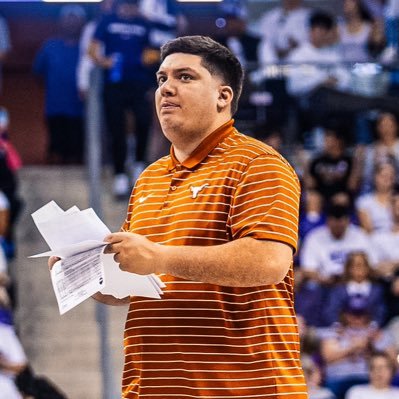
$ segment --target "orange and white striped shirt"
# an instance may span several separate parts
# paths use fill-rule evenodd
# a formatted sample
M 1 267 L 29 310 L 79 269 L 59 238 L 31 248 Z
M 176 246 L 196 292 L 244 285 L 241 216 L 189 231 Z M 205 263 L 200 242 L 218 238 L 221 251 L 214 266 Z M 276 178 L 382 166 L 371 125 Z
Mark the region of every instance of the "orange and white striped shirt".
M 202 398 L 211 399 L 258 399 L 307 398 L 306 387 L 299 359 L 299 340 L 293 304 L 293 267 L 280 284 L 245 288 L 221 286 L 186 280 L 167 275 L 160 276 L 166 286 L 161 300 L 132 296 L 125 327 L 125 364 L 122 384 L 123 398 L 178 399 Z M 172 154 L 160 159 L 145 170 L 133 190 L 123 230 L 141 234 L 155 242 L 166 245 L 187 245 L 204 246 L 217 245 L 245 237 L 283 242 L 296 249 L 300 189 L 297 177 L 288 163 L 271 147 L 237 132 L 231 120 L 207 137 L 187 160 L 180 164 Z

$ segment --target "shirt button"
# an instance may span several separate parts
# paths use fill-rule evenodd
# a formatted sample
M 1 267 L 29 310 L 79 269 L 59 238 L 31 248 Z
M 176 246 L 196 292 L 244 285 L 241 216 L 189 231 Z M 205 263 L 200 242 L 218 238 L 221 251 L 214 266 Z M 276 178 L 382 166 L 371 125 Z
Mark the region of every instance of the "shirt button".
M 178 188 L 175 186 L 171 186 L 171 190 L 174 191 Z

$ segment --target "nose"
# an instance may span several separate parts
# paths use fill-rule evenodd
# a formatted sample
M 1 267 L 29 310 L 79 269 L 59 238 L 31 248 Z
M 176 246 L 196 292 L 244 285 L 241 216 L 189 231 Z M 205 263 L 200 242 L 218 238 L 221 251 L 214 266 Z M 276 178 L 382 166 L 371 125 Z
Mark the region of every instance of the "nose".
M 166 81 L 162 83 L 159 89 L 161 95 L 165 97 L 169 96 L 173 96 L 176 92 L 176 88 L 174 84 L 172 79 L 167 79 Z

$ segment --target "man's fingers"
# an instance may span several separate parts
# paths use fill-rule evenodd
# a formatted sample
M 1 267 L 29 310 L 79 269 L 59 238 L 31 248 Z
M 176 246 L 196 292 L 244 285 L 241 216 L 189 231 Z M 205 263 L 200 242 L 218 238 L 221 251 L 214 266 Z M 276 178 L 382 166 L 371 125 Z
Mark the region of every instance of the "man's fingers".
M 55 256 L 51 256 L 48 260 L 48 264 L 49 270 L 51 270 L 55 263 L 61 259 L 61 258 Z
M 115 232 L 117 233 L 112 233 L 108 235 L 104 238 L 104 242 L 113 243 L 120 242 L 125 238 L 131 235 L 131 233 L 121 232 Z
M 114 243 L 112 244 L 108 244 L 104 249 L 104 253 L 108 254 L 113 253 L 117 253 L 121 250 L 119 250 L 119 245 Z

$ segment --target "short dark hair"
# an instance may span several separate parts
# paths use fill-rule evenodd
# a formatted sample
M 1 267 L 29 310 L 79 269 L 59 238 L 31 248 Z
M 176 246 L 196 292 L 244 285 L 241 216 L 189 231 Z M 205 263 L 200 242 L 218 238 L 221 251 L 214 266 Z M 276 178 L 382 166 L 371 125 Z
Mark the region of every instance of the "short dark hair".
M 244 77 L 244 72 L 242 66 L 236 56 L 226 47 L 215 41 L 209 37 L 197 35 L 195 36 L 185 36 L 170 40 L 161 47 L 161 63 L 168 56 L 175 53 L 182 53 L 196 55 L 202 57 L 202 65 L 213 75 L 217 75 L 221 77 L 224 84 L 230 86 L 233 92 L 233 99 L 231 105 L 231 113 L 233 114 L 237 111 L 238 103 L 242 89 Z
M 349 218 L 350 216 L 350 208 L 342 205 L 330 205 L 327 209 L 326 216 L 327 214 L 327 218 L 336 218 L 334 219 Z
M 315 11 L 310 17 L 309 21 L 309 25 L 311 29 L 316 28 L 316 27 L 323 28 L 327 30 L 330 30 L 334 28 L 336 24 L 334 18 L 329 14 L 323 11 Z

